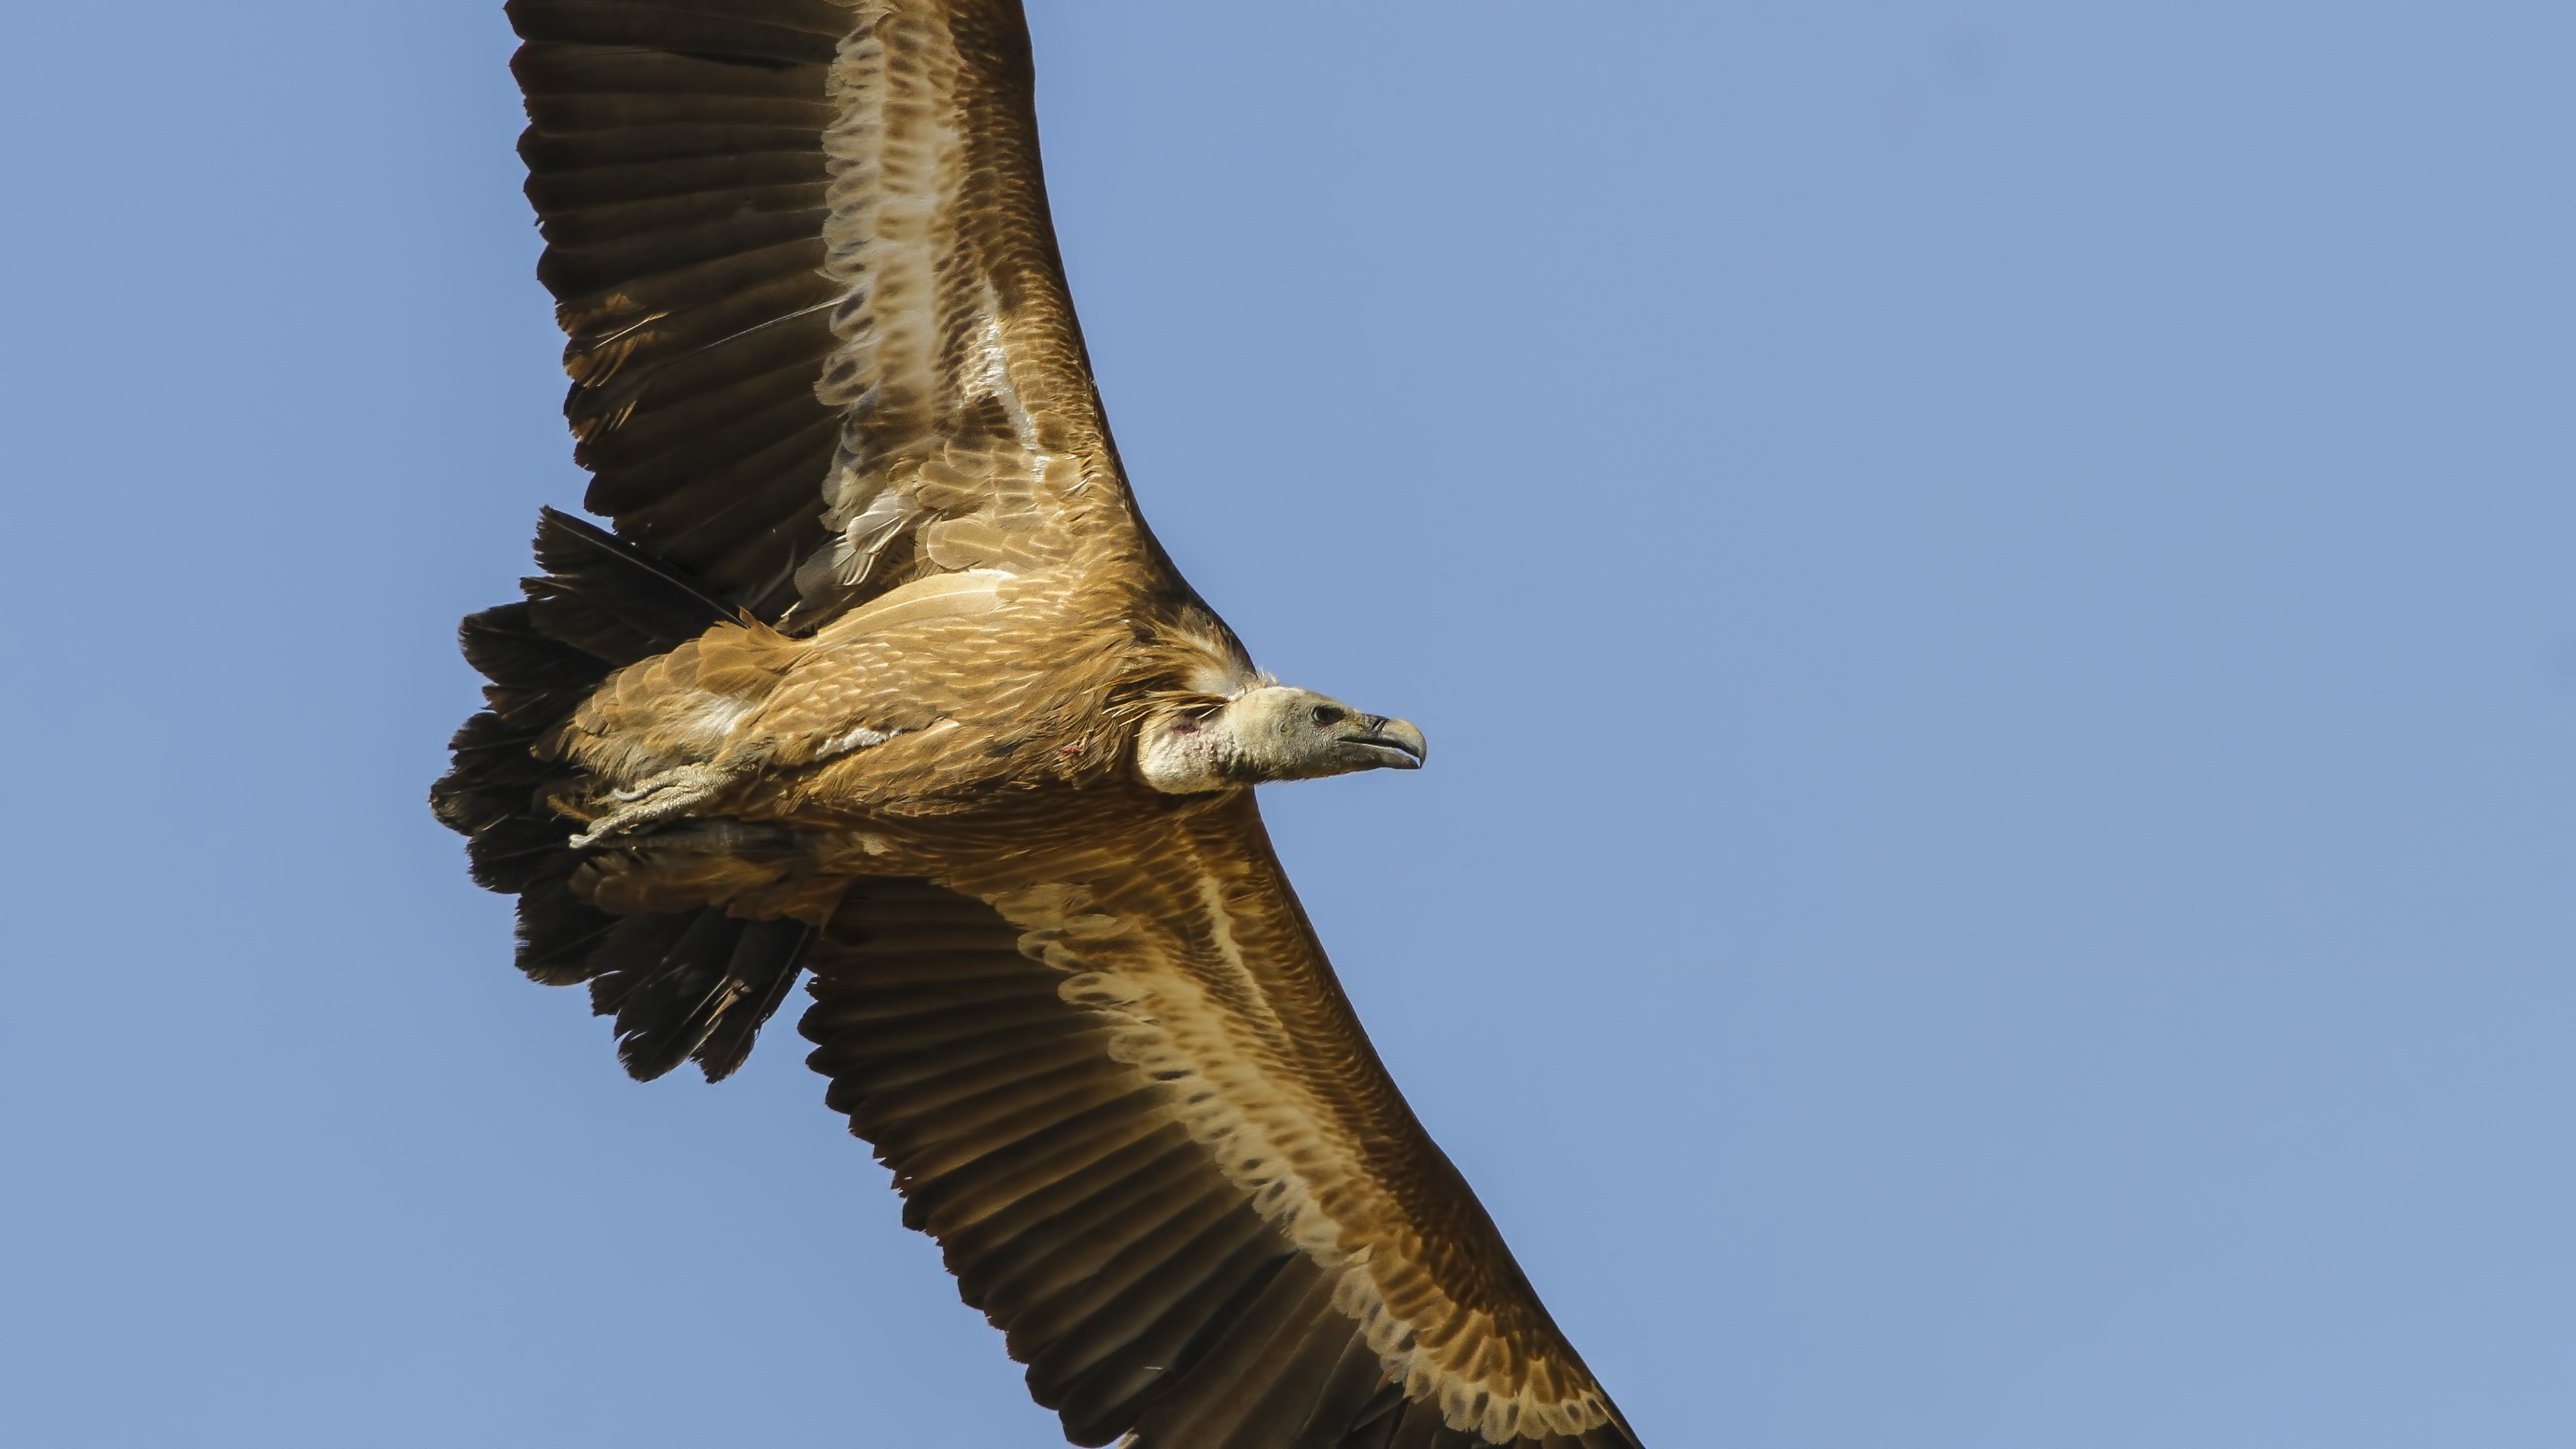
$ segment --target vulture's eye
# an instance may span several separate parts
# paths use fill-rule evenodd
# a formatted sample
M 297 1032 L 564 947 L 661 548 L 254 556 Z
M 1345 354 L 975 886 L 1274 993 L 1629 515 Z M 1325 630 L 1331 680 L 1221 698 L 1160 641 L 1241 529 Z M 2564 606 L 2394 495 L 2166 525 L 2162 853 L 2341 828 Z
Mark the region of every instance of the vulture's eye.
M 1328 706 L 1316 706 L 1311 713 L 1312 721 L 1319 727 L 1333 725 L 1346 718 L 1346 711 L 1339 708 Z

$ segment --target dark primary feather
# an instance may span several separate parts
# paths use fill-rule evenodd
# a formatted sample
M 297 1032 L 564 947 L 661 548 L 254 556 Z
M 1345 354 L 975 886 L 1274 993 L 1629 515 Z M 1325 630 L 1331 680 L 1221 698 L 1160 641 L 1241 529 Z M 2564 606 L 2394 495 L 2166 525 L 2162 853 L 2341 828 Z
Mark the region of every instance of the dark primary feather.
M 821 267 L 826 70 L 852 12 L 821 0 L 652 5 L 626 0 L 514 0 L 505 8 L 525 44 L 514 61 L 532 121 L 520 145 L 546 246 L 539 277 L 558 298 L 573 386 L 565 408 L 581 439 L 576 457 L 595 474 L 588 505 L 735 604 L 772 620 L 791 602 L 790 572 L 823 538 L 817 502 L 837 431 L 837 415 L 814 397 L 814 384 L 834 343 L 822 311 L 837 294 Z
M 828 62 L 839 37 L 849 27 L 849 11 L 826 0 L 741 0 L 737 3 L 653 3 L 649 0 L 512 0 L 504 7 L 522 36 L 533 39 L 580 41 L 609 46 L 639 45 L 737 63 L 778 67 Z

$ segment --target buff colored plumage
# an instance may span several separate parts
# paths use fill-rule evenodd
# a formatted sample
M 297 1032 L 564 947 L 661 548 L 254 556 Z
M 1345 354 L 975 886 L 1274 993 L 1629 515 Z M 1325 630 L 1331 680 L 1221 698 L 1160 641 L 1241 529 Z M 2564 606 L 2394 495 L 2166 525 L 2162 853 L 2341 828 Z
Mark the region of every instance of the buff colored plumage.
M 520 967 L 545 983 L 588 982 L 638 1077 L 696 1060 L 712 1080 L 732 1071 L 794 982 L 812 973 L 803 1027 L 832 1105 L 895 1171 L 910 1224 L 931 1233 L 1074 1442 L 1165 1449 L 1503 1445 L 1635 1449 L 1635 1438 L 1542 1308 L 1468 1188 L 1415 1121 L 1369 1046 L 1264 836 L 1252 785 L 1422 762 L 1419 731 L 1267 677 L 1172 567 L 1137 513 L 1104 423 L 1057 258 L 1039 165 L 1025 25 L 1012 0 L 512 0 L 531 127 L 523 143 L 574 382 L 567 408 L 607 531 L 549 511 L 525 599 L 467 619 L 464 648 L 493 683 L 432 803 L 469 838 L 477 880 L 520 897 Z

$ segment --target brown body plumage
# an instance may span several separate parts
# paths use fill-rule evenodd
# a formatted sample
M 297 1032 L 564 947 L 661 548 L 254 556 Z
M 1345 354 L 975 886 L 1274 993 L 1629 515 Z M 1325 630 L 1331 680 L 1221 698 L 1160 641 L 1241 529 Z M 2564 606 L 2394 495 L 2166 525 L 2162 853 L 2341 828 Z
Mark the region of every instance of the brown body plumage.
M 896 1171 L 909 1222 L 939 1238 L 968 1300 L 992 1316 L 1074 1442 L 1162 1449 L 1635 1444 L 1540 1305 L 1469 1190 L 1412 1117 L 1366 1040 L 1267 843 L 1251 785 L 1421 761 L 1412 727 L 1269 681 L 1172 567 L 1138 516 L 1105 427 L 1057 261 L 1037 153 L 1025 28 L 1012 0 L 512 0 L 532 125 L 524 144 L 576 386 L 567 407 L 613 534 L 549 512 L 525 600 L 468 619 L 465 649 L 494 683 L 433 803 L 470 837 L 478 881 L 521 896 L 520 966 L 542 982 L 587 981 L 639 1077 L 692 1060 L 723 1077 L 806 968 L 817 1002 L 802 1023 L 834 1106 Z

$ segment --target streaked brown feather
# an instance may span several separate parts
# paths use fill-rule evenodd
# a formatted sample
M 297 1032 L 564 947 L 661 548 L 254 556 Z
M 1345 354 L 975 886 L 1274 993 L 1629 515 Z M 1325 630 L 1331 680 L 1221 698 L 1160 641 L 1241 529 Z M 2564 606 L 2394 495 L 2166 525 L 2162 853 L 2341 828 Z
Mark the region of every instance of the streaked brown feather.
M 933 949 L 909 957 L 922 968 L 911 980 L 893 983 L 829 1014 L 838 1023 L 902 1023 L 881 1038 L 885 1041 L 916 1040 L 915 1031 L 937 1032 L 946 1022 L 974 1028 L 979 1035 L 1008 1018 L 998 1013 L 986 1014 L 985 1007 L 1026 1002 L 1044 1003 L 1050 1023 L 1063 1020 L 1053 982 L 1031 972 L 990 969 L 991 963 L 970 953 Z M 954 974 L 937 974 L 941 966 L 954 967 Z
M 1338 1344 L 1338 1354 L 1303 1402 L 1293 1400 L 1273 1406 L 1283 1420 L 1304 1415 L 1288 1442 L 1292 1449 L 1339 1449 L 1343 1445 L 1363 1446 L 1372 1438 L 1367 1427 L 1373 1418 L 1391 1435 L 1396 1406 L 1401 1403 L 1401 1387 L 1388 1383 L 1378 1354 L 1359 1335 L 1325 1335 L 1325 1348 Z
M 766 518 L 752 510 L 751 498 L 802 498 L 811 480 L 798 473 L 816 466 L 833 420 L 819 417 L 812 403 L 788 393 L 763 409 L 655 454 L 645 448 L 628 468 L 615 433 L 600 439 L 597 450 L 579 449 L 583 457 L 598 456 L 598 470 L 623 492 L 643 492 L 659 482 L 657 497 L 626 512 L 626 533 L 701 577 L 732 584 L 713 564 L 731 550 L 689 546 L 702 531 L 730 542 L 766 523 L 788 523 L 788 518 Z M 698 498 L 724 498 L 724 503 L 698 511 L 664 506 Z M 811 535 L 811 523 L 799 523 L 799 530 Z
M 1062 1179 L 1138 1141 L 1158 1140 L 1177 1132 L 1177 1126 L 1140 1110 L 1130 1099 L 1119 1099 L 1092 1108 L 1053 1127 L 1049 1132 L 993 1148 L 980 1156 L 946 1163 L 937 1170 L 897 1170 L 897 1179 L 906 1196 L 904 1219 L 906 1226 L 938 1235 L 950 1221 L 974 1221 L 1038 1188 Z
M 511 0 L 505 8 L 518 32 L 525 38 L 607 45 L 637 45 L 689 55 L 786 64 L 827 62 L 848 17 L 841 7 L 816 1 L 769 0 L 746 6 L 655 4 L 640 0 Z
M 1416 1401 L 1406 1404 L 1400 1412 L 1396 1430 L 1389 1440 L 1389 1449 L 1445 1449 L 1460 1442 L 1461 1436 L 1447 1429 L 1433 1406 Z
M 807 1015 L 819 1030 L 853 1028 L 871 1031 L 882 1045 L 880 1049 L 914 1055 L 937 1052 L 982 1039 L 990 1033 L 1034 1026 L 1054 1027 L 1063 1020 L 1058 1003 L 1045 993 L 1027 990 L 1024 983 L 1013 982 L 1011 991 L 993 1000 L 936 1008 L 909 1003 L 883 1005 L 836 1002 L 830 1011 L 818 1009 Z
M 666 498 L 703 495 L 720 507 L 749 494 L 768 495 L 780 487 L 809 488 L 812 478 L 828 465 L 839 421 L 817 407 L 803 424 L 757 450 L 712 465 L 701 463 L 694 468 L 666 459 L 648 459 L 632 467 L 604 467 L 599 470 L 586 501 L 598 512 L 637 513 Z
M 809 132 L 798 126 L 750 125 L 687 121 L 624 125 L 609 129 L 594 128 L 591 115 L 577 116 L 578 130 L 548 130 L 545 116 L 531 115 L 539 124 L 525 133 L 518 149 L 532 173 L 551 177 L 573 175 L 597 169 L 710 158 L 752 158 L 768 154 L 795 156 L 810 152 Z M 630 107 L 630 117 L 643 113 L 643 107 Z
M 867 1135 L 886 1153 L 923 1175 L 935 1175 L 953 1164 L 963 1164 L 998 1148 L 1036 1137 L 1097 1107 L 1123 1102 L 1139 1093 L 1135 1085 L 1094 1075 L 1076 1079 L 1064 1089 L 1032 1100 L 1030 1095 L 1003 1089 L 971 1099 L 960 1106 L 957 1121 L 924 1122 L 914 1119 L 892 1123 L 880 1133 L 872 1128 Z M 864 1102 L 852 1113 L 854 1128 L 868 1110 Z
M 938 1081 L 955 1074 L 987 1072 L 1005 1064 L 1025 1070 L 1045 1069 L 1071 1060 L 1096 1059 L 1107 1056 L 1108 1032 L 1050 1019 L 1009 1030 L 981 1033 L 969 1039 L 924 1050 L 897 1053 L 826 1049 L 822 1060 L 830 1075 L 848 1080 L 859 1089 L 874 1093 Z
M 708 577 L 731 578 L 731 573 L 717 565 L 749 541 L 761 537 L 763 524 L 775 526 L 777 513 L 810 482 L 810 473 L 828 458 L 820 426 L 789 434 L 784 444 L 713 472 L 630 513 L 629 533 L 669 556 L 689 561 L 694 570 Z M 776 411 L 762 411 L 741 429 L 746 433 L 775 431 Z M 702 497 L 714 497 L 729 482 L 734 495 L 717 506 L 692 509 L 687 505 Z
M 821 156 L 798 150 L 641 162 L 532 174 L 524 191 L 543 216 L 560 211 L 765 188 L 808 185 L 826 179 L 826 169 Z
M 990 1289 L 1051 1259 L 1061 1242 L 1079 1237 L 1114 1220 L 1128 1219 L 1208 1178 L 1205 1156 L 1179 1132 L 1142 1139 L 1050 1182 L 1034 1185 L 1014 1198 L 993 1201 L 985 1212 L 966 1222 L 953 1217 L 937 1226 L 938 1234 L 951 1256 L 961 1264 L 960 1287 L 968 1301 L 981 1305 Z
M 717 375 L 694 389 L 683 379 L 656 377 L 637 381 L 661 395 L 610 408 L 614 398 L 584 399 L 607 410 L 585 418 L 583 458 L 606 468 L 624 460 L 667 456 L 702 439 L 729 438 L 762 445 L 802 424 L 813 404 L 800 383 L 791 337 L 787 357 L 772 361 L 755 356 L 703 359 Z M 704 491 L 701 483 L 660 497 L 623 520 L 629 536 L 651 542 L 654 535 L 688 533 L 709 521 L 703 515 L 728 511 L 736 500 L 707 498 L 696 510 L 674 510 L 672 506 Z M 770 364 L 762 371 L 742 370 L 766 361 Z M 657 542 L 657 551 L 671 556 L 668 546 Z
M 1208 1429 L 1221 1429 L 1230 1408 L 1243 1402 L 1263 1382 L 1268 1352 L 1282 1336 L 1303 1331 L 1318 1308 L 1329 1310 L 1330 1284 L 1308 1258 L 1293 1258 L 1241 1312 L 1223 1327 L 1200 1359 L 1146 1407 L 1135 1427 L 1140 1443 L 1182 1449 L 1233 1449 Z
M 861 1084 L 883 1111 L 915 1114 L 937 1109 L 984 1085 L 1047 1078 L 1071 1068 L 1106 1074 L 1098 1065 L 1108 1058 L 1108 1034 L 1101 1031 L 1051 1029 L 1043 1039 L 1031 1028 L 1008 1034 L 1000 1045 L 987 1035 L 949 1048 L 910 1054 L 891 1067 L 868 1065 L 839 1073 Z
M 1152 1238 L 1178 1241 L 1136 1241 L 1079 1287 L 1079 1293 L 1060 1293 L 1021 1317 L 1012 1330 L 1027 1353 L 1030 1389 L 1042 1404 L 1058 1401 L 1068 1388 L 1154 1330 L 1173 1310 L 1199 1297 L 1208 1307 L 1250 1276 L 1262 1259 L 1287 1256 L 1288 1248 L 1220 1184 L 1201 1203 L 1214 1205 L 1203 1217 L 1165 1219 L 1152 1230 Z M 1176 1324 L 1167 1336 L 1173 1349 L 1181 1347 L 1199 1324 Z
M 512 17 L 525 42 L 510 62 L 532 115 L 559 99 L 599 94 L 635 97 L 628 124 L 655 124 L 696 114 L 698 108 L 738 98 L 821 106 L 825 65 L 743 66 L 640 45 L 596 45 L 531 37 L 524 17 Z
M 1226 1257 L 1184 1286 L 1182 1273 L 1157 1286 L 1180 1291 L 1137 1301 L 1133 1317 L 1105 1313 L 1092 1334 L 1065 1339 L 1031 1362 L 1030 1390 L 1039 1403 L 1058 1409 L 1070 1440 L 1084 1444 L 1106 1443 L 1137 1421 L 1142 1405 L 1197 1364 L 1211 1342 L 1255 1300 L 1274 1277 L 1298 1260 L 1293 1251 L 1271 1234 L 1254 1231 Z M 1124 1341 L 1102 1353 L 1102 1342 L 1124 1334 Z M 1164 1306 L 1147 1322 L 1143 1315 L 1158 1303 Z
M 1056 1250 L 1007 1277 L 996 1277 L 975 1304 L 1009 1329 L 1007 1340 L 1015 1357 L 1026 1360 L 1095 1319 L 1101 1308 L 1135 1280 L 1182 1253 L 1201 1235 L 1213 1233 L 1232 1241 L 1254 1226 L 1234 1214 L 1240 1203 L 1217 1182 L 1201 1182 L 1195 1196 L 1185 1190 L 1164 1195 L 1131 1216 L 1058 1241 Z
M 584 243 L 568 240 L 569 227 L 549 228 L 549 248 L 540 263 L 539 280 L 555 293 L 577 295 L 735 255 L 807 238 L 819 228 L 822 212 L 817 208 L 757 210 L 736 204 L 715 217 L 669 223 L 648 231 L 631 229 L 615 239 Z
M 655 314 L 672 313 L 772 283 L 808 277 L 821 258 L 821 248 L 811 237 L 792 237 L 618 282 L 610 290 L 565 296 L 563 303 L 566 316 L 583 320 L 614 314 L 639 320 Z M 628 406 L 635 399 L 623 391 L 597 398 L 577 394 L 590 415 Z M 719 339 L 761 335 L 744 328 Z M 694 356 L 696 348 L 677 355 Z
M 1221 1410 L 1198 1422 L 1182 1442 L 1284 1449 L 1314 1442 L 1309 1428 L 1320 1411 L 1328 1421 L 1326 1444 L 1338 1445 L 1366 1396 L 1363 1392 L 1333 1403 L 1325 1392 L 1342 1357 L 1355 1338 L 1346 1319 L 1332 1308 L 1330 1285 L 1320 1284 L 1299 1304 L 1296 1314 L 1255 1359 L 1257 1376 L 1223 1398 Z
M 1087 1053 L 1047 1069 L 1031 1070 L 1016 1062 L 1002 1063 L 868 1094 L 866 1109 L 851 1116 L 877 1142 L 899 1144 L 923 1139 L 915 1134 L 972 1131 L 988 1123 L 1022 1119 L 1025 1114 L 1086 1105 L 1128 1093 L 1134 1086 L 1103 1066 L 1099 1055 Z
M 742 95 L 670 90 L 663 86 L 646 85 L 634 88 L 562 89 L 529 96 L 526 113 L 538 132 L 551 137 L 568 137 L 583 133 L 641 132 L 656 128 L 748 128 L 799 136 L 821 129 L 831 118 L 818 90 L 790 94 Z M 802 139 L 773 149 L 804 149 Z
M 721 224 L 738 219 L 755 222 L 782 215 L 813 216 L 823 212 L 826 188 L 822 182 L 762 187 L 735 187 L 717 191 L 556 211 L 540 222 L 540 234 L 553 246 L 572 249 L 593 248 L 631 242 L 643 245 L 664 234 Z

